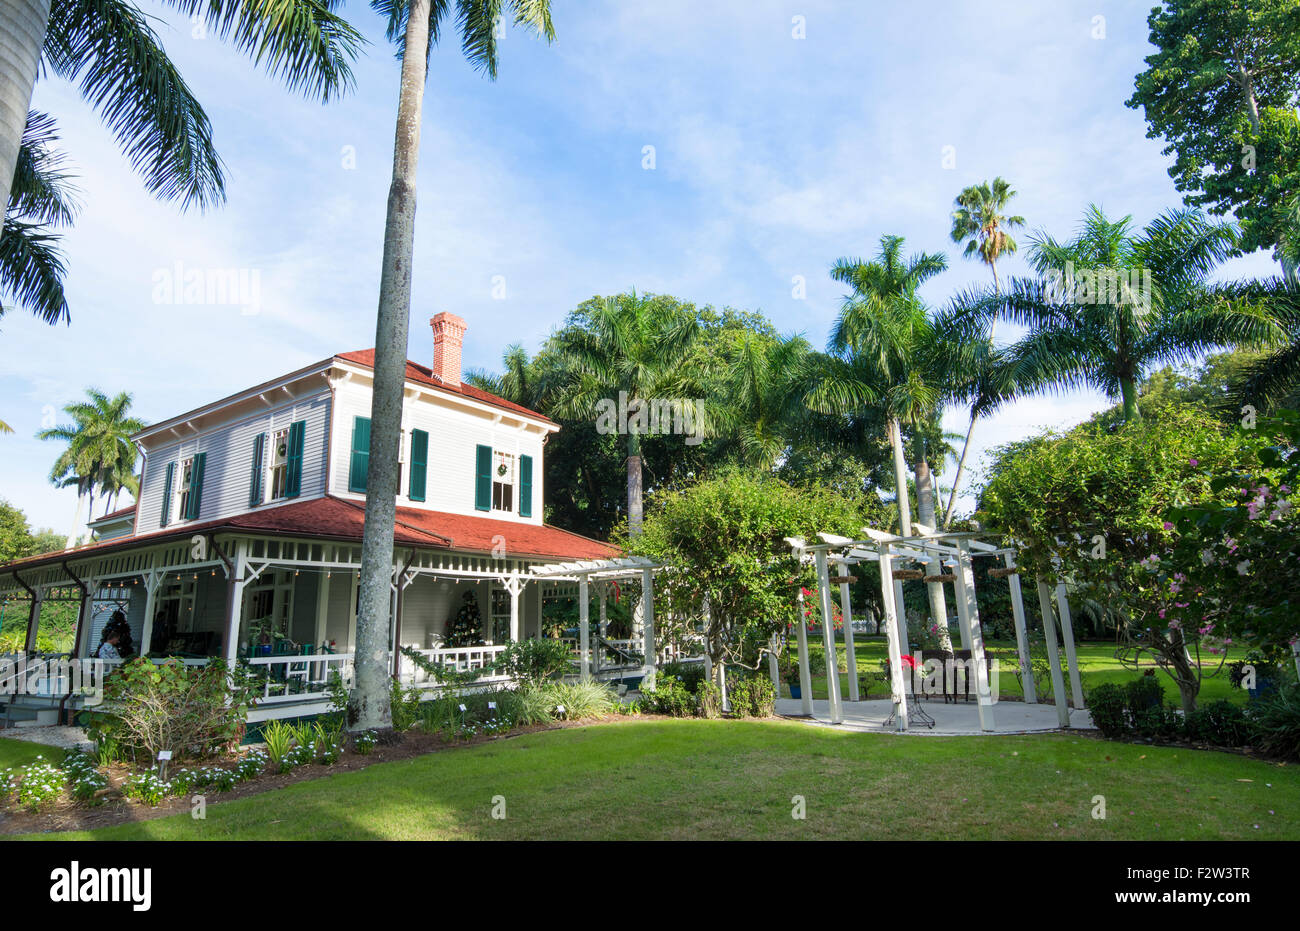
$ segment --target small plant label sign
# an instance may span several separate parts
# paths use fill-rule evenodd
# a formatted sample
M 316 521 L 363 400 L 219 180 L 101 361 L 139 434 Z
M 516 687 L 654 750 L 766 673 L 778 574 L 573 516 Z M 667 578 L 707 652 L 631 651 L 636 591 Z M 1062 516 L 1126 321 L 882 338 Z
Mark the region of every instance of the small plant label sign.
M 160 750 L 157 755 L 158 761 L 163 762 L 170 761 L 173 755 L 171 750 Z
M 466 705 L 462 703 L 458 705 L 459 710 L 464 714 L 467 710 Z

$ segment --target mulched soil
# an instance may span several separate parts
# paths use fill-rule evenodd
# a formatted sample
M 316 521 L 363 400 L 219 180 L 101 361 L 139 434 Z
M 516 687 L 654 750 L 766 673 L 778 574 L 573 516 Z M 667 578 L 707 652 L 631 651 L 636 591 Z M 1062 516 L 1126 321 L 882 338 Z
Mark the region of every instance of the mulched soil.
M 156 807 L 119 796 L 120 787 L 131 771 L 125 765 L 115 764 L 108 768 L 109 786 L 99 793 L 101 803 L 91 806 L 74 801 L 66 796 L 48 808 L 36 813 L 15 809 L 0 811 L 0 835 L 89 830 L 190 812 L 192 794 L 205 794 L 209 804 L 242 798 L 339 773 L 362 769 L 371 765 L 408 759 L 430 753 L 457 749 L 544 731 L 630 720 L 657 719 L 656 715 L 641 715 L 633 718 L 582 719 L 518 728 L 507 733 L 475 737 L 467 740 L 450 740 L 440 735 L 431 735 L 417 729 L 394 735 L 395 741 L 378 743 L 368 755 L 357 754 L 349 748 L 334 765 L 312 764 L 303 765 L 285 774 L 271 773 L 240 783 L 230 792 L 194 793 L 166 799 Z M 207 761 L 207 765 L 234 765 L 232 761 Z M 203 764 L 181 763 L 177 768 Z

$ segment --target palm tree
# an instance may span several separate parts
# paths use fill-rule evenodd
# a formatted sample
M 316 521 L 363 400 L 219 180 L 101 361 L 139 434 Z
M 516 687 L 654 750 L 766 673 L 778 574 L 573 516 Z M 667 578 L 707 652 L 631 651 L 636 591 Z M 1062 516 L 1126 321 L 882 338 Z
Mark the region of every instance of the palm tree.
M 87 102 L 97 110 L 152 194 L 202 208 L 220 202 L 224 195 L 224 177 L 207 116 L 164 51 L 145 14 L 130 0 L 13 0 L 0 8 L 0 204 L 8 205 L 34 84 L 41 69 L 76 84 Z M 270 0 L 253 4 L 239 0 L 165 0 L 166 5 L 186 16 L 202 17 L 208 30 L 244 52 L 269 73 L 283 79 L 289 87 L 326 101 L 351 88 L 350 63 L 364 43 L 360 34 L 333 12 L 338 0 Z
M 993 276 L 995 294 L 1001 290 L 997 264 L 1000 255 L 1016 253 L 1018 246 L 1007 230 L 1024 226 L 1025 220 L 1021 215 L 1007 216 L 1003 213 L 1016 193 L 1004 179 L 997 177 L 991 184 L 987 182 L 965 188 L 955 199 L 951 237 L 954 242 L 967 244 L 962 255 L 968 258 L 976 256 L 990 268 Z M 965 439 L 957 464 L 957 468 L 943 522 L 945 528 L 950 526 L 972 436 L 979 416 L 979 399 L 973 405 Z M 991 344 L 994 330 L 990 325 L 989 338 Z
M 631 293 L 606 298 L 594 307 L 573 313 L 564 329 L 555 334 L 552 341 L 567 383 L 556 388 L 552 410 L 559 416 L 571 419 L 594 418 L 598 401 L 625 398 L 630 416 L 652 399 L 686 399 L 694 396 L 694 373 L 688 361 L 700 332 L 697 317 L 671 298 Z M 627 492 L 629 533 L 635 536 L 640 530 L 643 512 L 643 495 L 640 433 L 632 423 L 627 434 Z
M 80 533 L 83 500 L 89 500 L 91 516 L 96 490 L 101 489 L 111 496 L 125 489 L 135 492 L 134 471 L 137 451 L 130 437 L 146 426 L 144 422 L 128 415 L 133 400 L 129 393 L 123 391 L 111 398 L 93 387 L 86 390 L 88 401 L 70 403 L 63 409 L 73 422 L 38 431 L 37 438 L 44 440 L 60 440 L 68 445 L 56 460 L 50 474 L 50 481 L 58 487 L 76 487 L 78 498 L 73 530 L 67 541 L 67 548 L 71 549 Z
M 416 176 L 428 55 L 452 9 L 451 0 L 372 0 L 372 5 L 388 18 L 387 37 L 399 44 L 402 60 L 392 178 L 388 196 L 376 331 L 369 462 L 357 628 L 355 683 L 349 702 L 350 718 L 356 730 L 391 727 L 388 673 L 390 599 L 400 437 L 411 298 Z M 463 51 L 470 62 L 494 80 L 497 74 L 497 20 L 508 6 L 516 25 L 528 25 L 550 42 L 554 37 L 549 0 L 457 0 L 456 15 Z
M 810 402 L 818 411 L 850 414 L 879 403 L 886 411 L 889 437 L 894 453 L 896 490 L 903 536 L 912 534 L 904 451 L 903 426 L 912 433 L 919 522 L 935 527 L 934 487 L 925 437 L 936 430 L 943 403 L 965 391 L 986 341 L 971 337 L 968 328 L 952 328 L 949 320 L 932 318 L 917 292 L 922 284 L 947 268 L 944 255 L 922 253 L 903 260 L 903 237 L 885 235 L 874 261 L 840 258 L 830 273 L 835 280 L 851 285 L 829 339 L 830 363 L 819 384 L 810 393 Z M 928 585 L 933 620 L 946 632 L 948 622 L 941 583 Z
M 1113 222 L 1092 205 L 1076 237 L 1064 244 L 1044 234 L 1032 239 L 1031 264 L 1041 279 L 1013 279 L 1003 293 L 961 295 L 954 301 L 953 312 L 959 320 L 989 322 L 1003 317 L 1029 328 L 1030 332 L 1006 352 L 1001 378 L 1018 392 L 1090 386 L 1122 402 L 1125 421 L 1139 420 L 1138 383 L 1149 367 L 1184 362 L 1217 347 L 1247 345 L 1277 340 L 1281 332 L 1268 311 L 1243 303 L 1215 299 L 1207 284 L 1208 275 L 1233 251 L 1237 236 L 1231 224 L 1211 222 L 1197 210 L 1179 209 L 1166 212 L 1136 234 L 1128 216 Z
M 1261 308 L 1270 315 L 1279 329 L 1279 339 L 1265 352 L 1248 363 L 1239 382 L 1230 386 L 1230 400 L 1238 407 L 1249 404 L 1265 411 L 1271 411 L 1280 407 L 1293 408 L 1300 406 L 1300 284 L 1287 275 L 1260 281 L 1252 281 L 1221 286 L 1213 291 L 1216 297 L 1237 306 Z
M 738 461 L 747 467 L 767 471 L 776 466 L 807 422 L 810 412 L 803 395 L 812 378 L 815 362 L 810 345 L 800 336 L 773 338 L 747 329 L 735 334 L 731 345 L 721 349 L 725 365 L 718 378 L 719 403 L 715 407 L 714 419 L 719 423 L 721 439 L 730 440 Z

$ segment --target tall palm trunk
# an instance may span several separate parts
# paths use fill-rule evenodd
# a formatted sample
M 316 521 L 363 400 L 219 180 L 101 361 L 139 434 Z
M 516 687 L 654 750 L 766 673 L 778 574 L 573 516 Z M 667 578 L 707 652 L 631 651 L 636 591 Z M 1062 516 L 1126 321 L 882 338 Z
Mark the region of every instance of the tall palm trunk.
M 889 438 L 893 449 L 894 467 L 901 532 L 903 536 L 911 536 L 911 513 L 906 474 L 907 470 L 902 444 L 901 425 L 895 417 L 888 422 Z
M 643 520 L 643 487 L 642 466 L 640 452 L 639 434 L 631 433 L 628 440 L 627 477 L 628 511 L 629 534 L 634 537 L 640 534 Z
M 391 728 L 389 689 L 390 614 L 396 496 L 398 491 L 398 458 L 410 312 L 416 182 L 428 40 L 430 0 L 413 0 L 406 28 L 395 139 L 393 172 L 388 201 L 376 332 L 369 460 L 355 656 L 355 684 L 350 698 L 351 726 L 355 730 Z
M 82 511 L 84 500 L 84 494 L 82 490 L 78 488 L 77 505 L 74 517 L 74 523 L 71 534 L 68 537 L 65 544 L 65 549 L 69 550 L 73 549 L 80 534 L 80 528 L 82 525 Z
M 958 461 L 950 496 L 944 515 L 943 529 L 947 529 L 951 523 L 955 508 L 955 502 L 964 472 L 964 467 L 975 427 L 979 416 L 972 410 L 967 432 Z M 996 267 L 996 261 L 991 265 L 995 286 L 995 294 L 1000 294 L 1000 283 Z M 996 327 L 996 319 L 990 324 L 989 345 L 991 350 Z
M 1136 382 L 1133 378 L 1121 378 L 1120 382 L 1123 414 L 1126 422 L 1136 421 L 1142 419 L 1138 405 L 1138 394 Z
M 915 465 L 915 479 L 917 491 L 918 522 L 934 529 L 936 515 L 935 496 L 932 473 L 927 458 L 923 442 L 918 440 L 919 449 Z M 948 629 L 945 592 L 942 582 L 928 582 L 927 591 L 932 623 L 939 628 L 938 634 L 944 649 L 950 649 L 951 645 Z M 940 574 L 939 568 L 932 565 L 928 574 Z
M 26 122 L 49 19 L 51 0 L 5 0 L 0 6 L 0 210 L 7 210 L 16 163 Z

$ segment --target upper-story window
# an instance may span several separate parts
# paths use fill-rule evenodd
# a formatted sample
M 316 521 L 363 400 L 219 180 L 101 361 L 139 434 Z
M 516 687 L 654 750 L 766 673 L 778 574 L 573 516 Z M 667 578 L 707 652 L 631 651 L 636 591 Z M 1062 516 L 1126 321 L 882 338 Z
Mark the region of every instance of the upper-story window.
M 515 457 L 500 451 L 494 451 L 493 487 L 492 510 L 514 512 Z
M 269 462 L 269 474 L 268 485 L 271 500 L 285 497 L 288 473 L 289 429 L 283 429 L 272 434 L 271 451 Z
M 192 520 L 198 518 L 201 510 L 201 498 L 204 476 L 206 453 L 199 452 L 178 462 L 167 462 L 165 474 L 160 525 L 167 526 L 174 514 L 177 520 Z
M 195 479 L 194 458 L 182 460 L 180 467 L 180 480 L 178 484 L 178 504 L 177 513 L 183 517 L 188 517 L 191 512 L 191 498 L 195 490 L 194 477 Z

